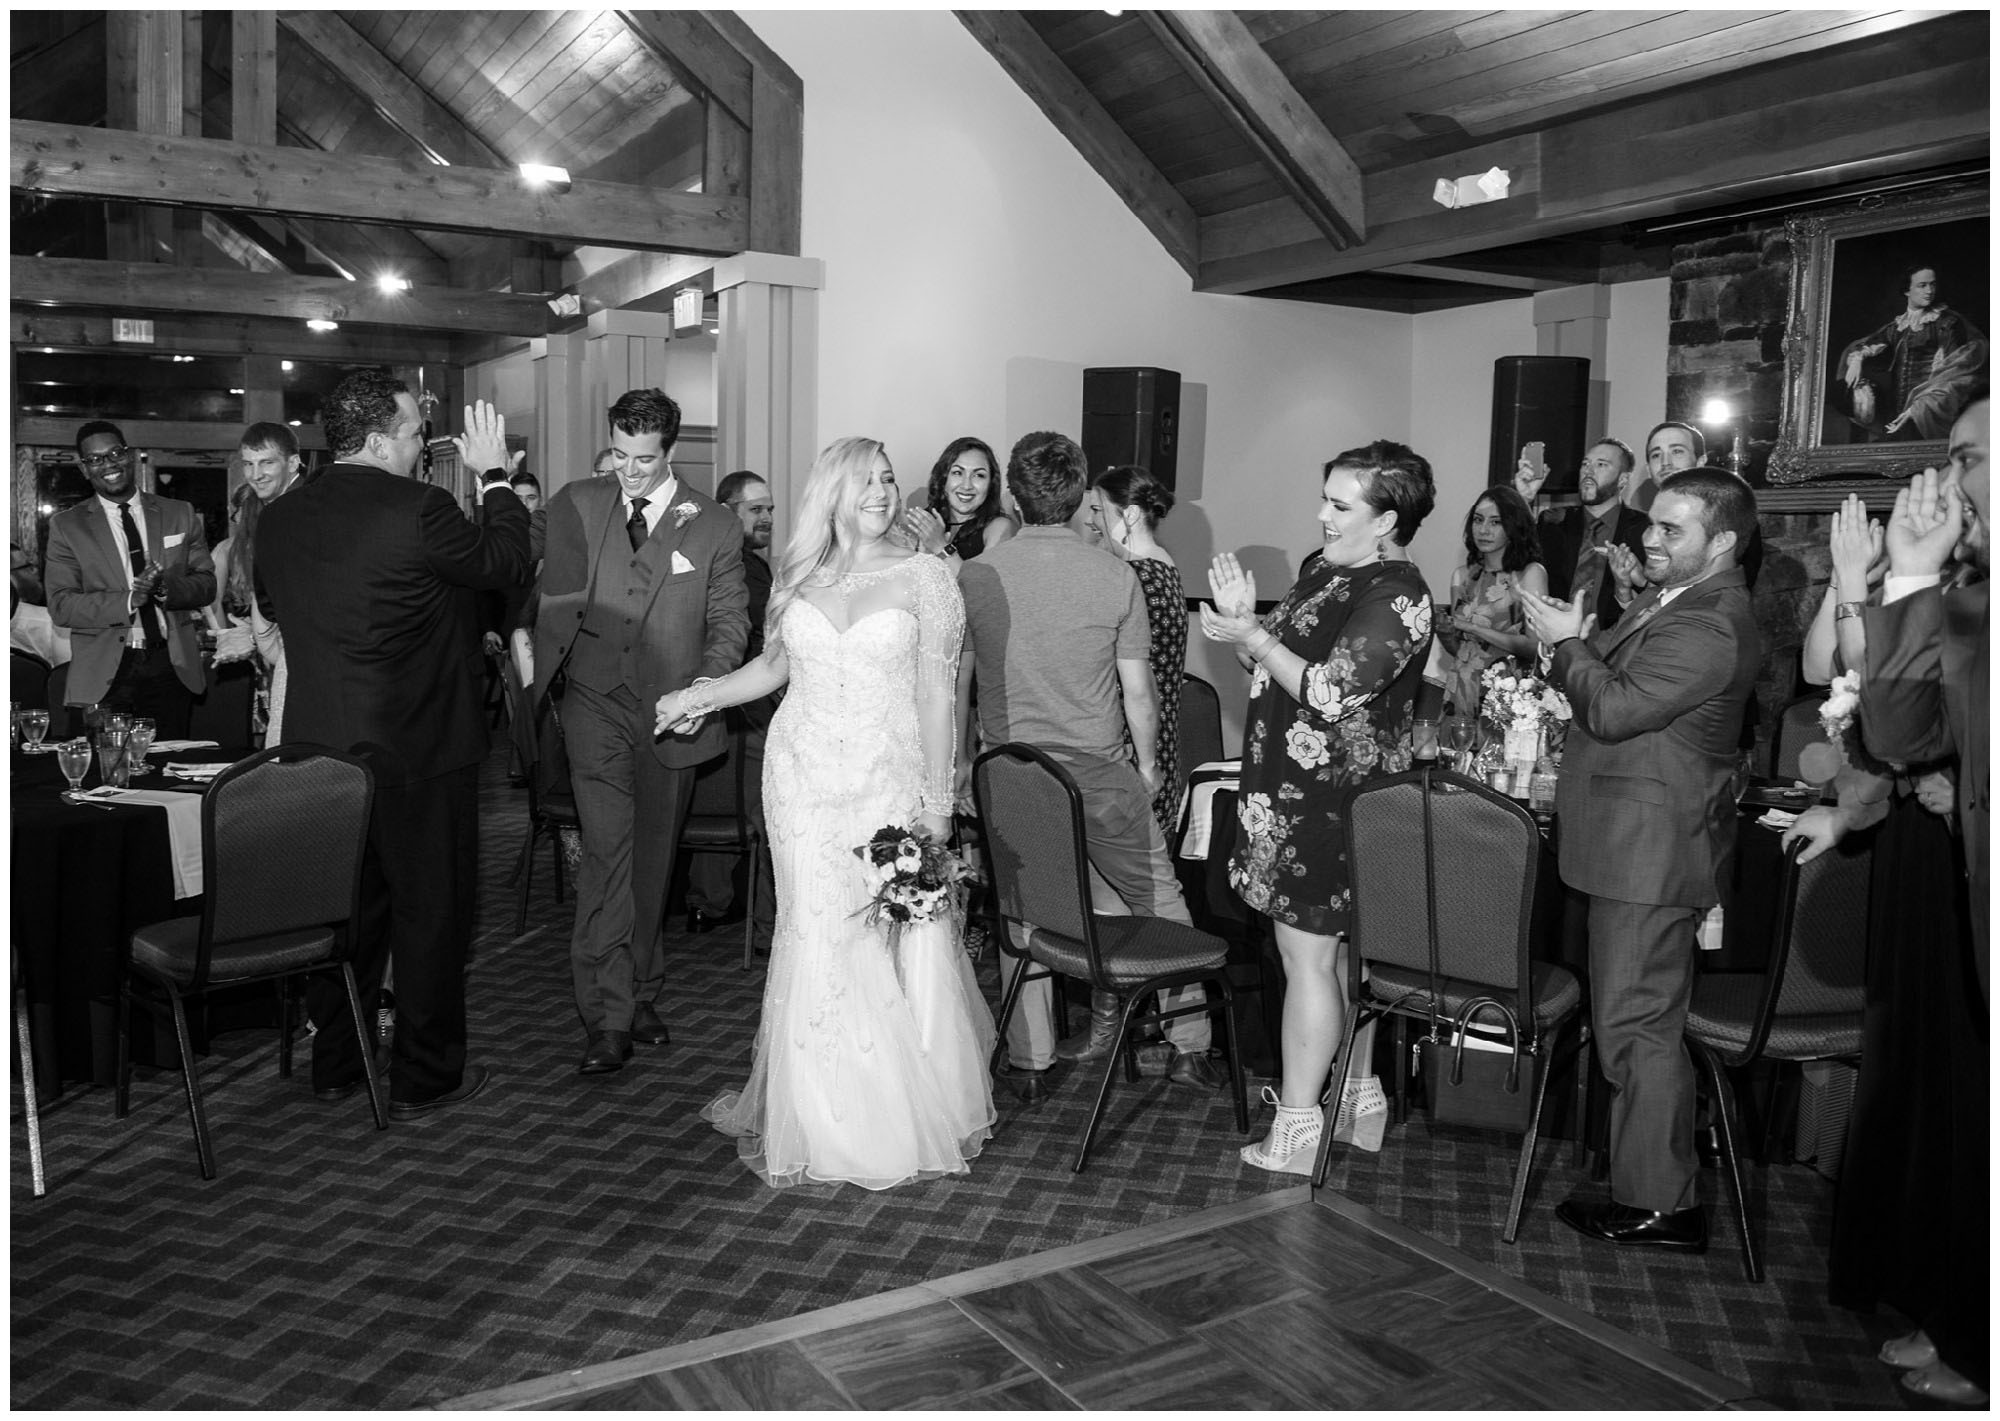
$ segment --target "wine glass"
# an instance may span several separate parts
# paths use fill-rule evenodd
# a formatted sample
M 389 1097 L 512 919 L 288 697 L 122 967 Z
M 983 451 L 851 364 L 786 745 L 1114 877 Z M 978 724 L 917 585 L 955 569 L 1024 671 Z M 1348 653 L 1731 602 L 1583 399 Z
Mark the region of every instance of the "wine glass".
M 156 721 L 153 717 L 132 716 L 127 731 L 127 751 L 128 763 L 135 765 L 142 774 L 146 769 L 145 761 L 156 735 Z
M 1441 728 L 1442 745 L 1451 753 L 1451 767 L 1460 774 L 1469 774 L 1476 740 L 1476 727 L 1467 717 L 1455 715 L 1444 722 Z
M 38 752 L 40 745 L 46 734 L 50 723 L 50 713 L 45 709 L 31 709 L 20 712 L 19 722 L 22 733 L 30 752 Z
M 91 763 L 92 749 L 88 739 L 80 738 L 60 742 L 55 746 L 59 768 L 67 779 L 72 794 L 80 791 L 83 779 Z

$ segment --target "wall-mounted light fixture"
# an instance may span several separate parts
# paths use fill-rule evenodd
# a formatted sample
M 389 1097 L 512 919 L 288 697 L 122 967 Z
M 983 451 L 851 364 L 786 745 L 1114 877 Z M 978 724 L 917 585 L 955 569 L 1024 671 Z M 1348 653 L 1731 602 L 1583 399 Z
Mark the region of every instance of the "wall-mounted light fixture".
M 412 284 L 409 280 L 392 273 L 383 273 L 376 278 L 376 285 L 381 294 L 392 295 L 410 291 Z
M 315 318 L 307 320 L 305 324 L 309 330 L 317 332 L 329 332 L 338 330 L 339 326 L 337 322 L 329 319 Z
M 518 168 L 520 175 L 530 186 L 547 187 L 558 193 L 564 193 L 570 190 L 572 179 L 567 169 L 559 166 L 530 163 L 521 163 Z
M 1507 171 L 1496 166 L 1485 173 L 1465 176 L 1455 179 L 1441 178 L 1434 184 L 1433 198 L 1438 204 L 1447 208 L 1467 207 L 1503 199 L 1508 196 L 1511 179 Z

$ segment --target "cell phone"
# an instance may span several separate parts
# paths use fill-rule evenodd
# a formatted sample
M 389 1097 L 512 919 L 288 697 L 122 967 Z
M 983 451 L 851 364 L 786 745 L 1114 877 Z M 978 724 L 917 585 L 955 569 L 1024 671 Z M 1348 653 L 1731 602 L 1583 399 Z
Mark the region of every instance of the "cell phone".
M 1545 478 L 1550 472 L 1545 460 L 1546 445 L 1544 441 L 1536 440 L 1524 444 L 1521 453 L 1521 460 Z

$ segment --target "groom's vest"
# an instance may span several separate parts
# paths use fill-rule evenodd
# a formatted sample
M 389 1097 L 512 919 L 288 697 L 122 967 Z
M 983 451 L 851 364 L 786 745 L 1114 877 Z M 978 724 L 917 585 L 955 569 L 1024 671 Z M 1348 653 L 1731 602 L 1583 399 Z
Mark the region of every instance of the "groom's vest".
M 593 593 L 567 665 L 568 677 L 593 690 L 609 692 L 621 685 L 638 690 L 637 647 L 644 628 L 642 614 L 649 603 L 657 574 L 648 556 L 659 541 L 657 528 L 653 539 L 642 545 L 640 552 L 620 558 L 607 546 L 607 555 L 597 571 Z M 614 539 L 623 543 L 623 529 L 614 532 Z

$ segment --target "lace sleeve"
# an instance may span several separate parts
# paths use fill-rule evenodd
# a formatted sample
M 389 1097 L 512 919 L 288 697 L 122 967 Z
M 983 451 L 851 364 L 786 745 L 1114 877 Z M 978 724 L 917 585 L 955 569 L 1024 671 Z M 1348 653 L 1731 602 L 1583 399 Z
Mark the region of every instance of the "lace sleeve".
M 963 600 L 956 582 L 940 559 L 921 555 L 912 559 L 915 606 L 919 629 L 916 696 L 924 765 L 921 806 L 926 813 L 949 816 L 955 804 L 957 727 L 955 714 L 958 672 L 965 627 Z

